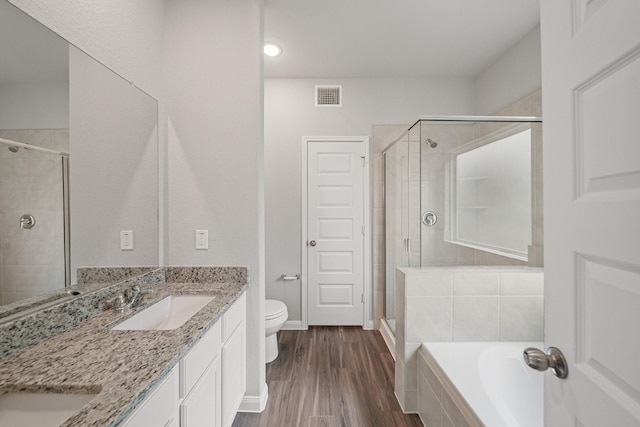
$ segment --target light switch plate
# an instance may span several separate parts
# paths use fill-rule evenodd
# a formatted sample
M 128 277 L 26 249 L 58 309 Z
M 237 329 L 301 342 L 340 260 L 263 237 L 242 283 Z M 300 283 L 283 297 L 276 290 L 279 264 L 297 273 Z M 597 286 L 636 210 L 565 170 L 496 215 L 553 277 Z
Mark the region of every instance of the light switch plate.
M 125 231 L 121 231 L 120 234 L 120 242 L 121 250 L 133 250 L 134 248 L 134 239 L 133 232 L 132 230 L 129 230 Z
M 208 230 L 196 230 L 195 237 L 195 249 L 200 250 L 208 250 Z

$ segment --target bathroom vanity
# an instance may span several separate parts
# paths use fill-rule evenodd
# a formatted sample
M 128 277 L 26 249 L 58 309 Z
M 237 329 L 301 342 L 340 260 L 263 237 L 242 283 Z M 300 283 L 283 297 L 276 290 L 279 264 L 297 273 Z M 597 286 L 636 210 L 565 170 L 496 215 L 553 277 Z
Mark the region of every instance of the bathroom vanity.
M 15 352 L 0 360 L 0 393 L 18 398 L 33 395 L 89 395 L 88 403 L 84 403 L 65 421 L 51 425 L 74 426 L 189 426 L 231 426 L 244 394 L 245 388 L 246 331 L 245 327 L 247 275 L 244 267 L 194 268 L 166 267 L 164 276 L 166 283 L 144 290 L 139 305 L 120 313 L 108 309 L 58 334 Z M 154 330 L 153 326 L 137 330 L 118 330 L 113 328 L 153 306 L 170 295 L 206 295 L 214 298 L 174 329 Z M 27 412 L 36 412 L 41 408 L 33 407 Z
M 126 427 L 169 426 L 191 427 L 196 426 L 231 426 L 244 393 L 245 328 L 246 298 L 243 293 L 213 325 L 192 348 L 151 391 L 145 399 L 125 421 L 122 425 Z

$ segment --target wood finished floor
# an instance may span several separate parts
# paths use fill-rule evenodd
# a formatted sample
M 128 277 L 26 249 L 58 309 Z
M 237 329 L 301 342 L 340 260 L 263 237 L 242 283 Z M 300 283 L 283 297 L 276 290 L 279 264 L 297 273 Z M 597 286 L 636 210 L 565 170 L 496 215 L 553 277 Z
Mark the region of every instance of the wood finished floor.
M 394 361 L 378 331 L 366 331 L 359 327 L 335 327 L 315 326 L 306 331 L 279 331 L 280 355 L 276 360 L 267 366 L 266 376 L 269 389 L 269 397 L 265 411 L 259 414 L 238 413 L 232 427 L 423 427 L 417 415 L 403 414 L 393 392 Z

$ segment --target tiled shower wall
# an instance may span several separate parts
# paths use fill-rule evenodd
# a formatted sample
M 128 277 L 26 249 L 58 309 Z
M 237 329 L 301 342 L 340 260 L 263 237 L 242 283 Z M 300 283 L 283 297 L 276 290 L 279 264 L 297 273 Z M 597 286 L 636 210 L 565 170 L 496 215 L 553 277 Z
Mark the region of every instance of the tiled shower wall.
M 432 149 L 422 146 L 428 155 L 422 156 L 422 183 L 419 174 L 411 176 L 409 195 L 413 200 L 420 200 L 420 195 L 428 206 L 423 206 L 423 210 L 431 210 L 442 213 L 441 220 L 433 227 L 426 230 L 420 223 L 420 208 L 418 204 L 411 203 L 414 207 L 410 218 L 416 218 L 415 222 L 402 227 L 422 227 L 422 261 L 420 257 L 420 243 L 418 239 L 413 239 L 411 250 L 411 266 L 417 266 L 421 260 L 423 266 L 462 265 L 519 265 L 542 266 L 543 239 L 542 192 L 542 135 L 539 127 L 532 132 L 532 243 L 529 249 L 529 259 L 528 263 L 494 254 L 449 243 L 444 240 L 445 162 L 446 150 L 470 141 L 474 136 L 480 136 L 492 130 L 480 126 L 464 125 L 460 126 L 442 125 L 430 125 L 430 138 L 438 141 L 439 147 Z M 375 125 L 373 129 L 373 213 L 373 313 L 377 329 L 384 312 L 385 301 L 393 301 L 395 273 L 395 265 L 392 260 L 385 260 L 384 211 L 384 165 L 382 151 L 409 127 L 406 125 Z M 541 116 L 541 91 L 538 90 L 494 114 L 498 115 Z M 402 236 L 396 236 L 396 242 L 386 242 L 387 245 L 402 245 Z M 408 146 L 413 148 L 412 158 L 418 158 L 416 149 L 418 145 L 410 142 Z M 409 137 L 415 139 L 419 132 L 412 132 Z
M 429 267 L 421 269 L 398 269 L 396 283 L 395 392 L 405 412 L 415 412 L 417 408 L 417 352 L 423 342 L 454 341 L 541 341 L 543 337 L 543 294 L 544 282 L 542 269 L 527 267 L 472 267 Z
M 7 146 L 0 144 L 0 303 L 6 304 L 64 287 L 64 242 L 62 188 L 62 161 L 60 156 L 22 149 L 15 153 L 9 151 Z M 69 152 L 69 132 L 65 129 L 60 130 L 0 130 L 0 138 L 26 143 L 58 151 Z M 21 229 L 19 219 L 24 214 L 32 214 L 36 219 L 36 225 L 31 230 Z

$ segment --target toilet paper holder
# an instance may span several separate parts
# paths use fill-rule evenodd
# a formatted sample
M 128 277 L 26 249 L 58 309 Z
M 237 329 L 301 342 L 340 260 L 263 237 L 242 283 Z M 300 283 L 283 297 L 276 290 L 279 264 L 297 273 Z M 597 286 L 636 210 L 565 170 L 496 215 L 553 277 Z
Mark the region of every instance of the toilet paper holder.
M 292 275 L 288 275 L 285 273 L 283 273 L 280 277 L 280 279 L 287 281 L 298 280 L 300 279 L 300 274 Z

